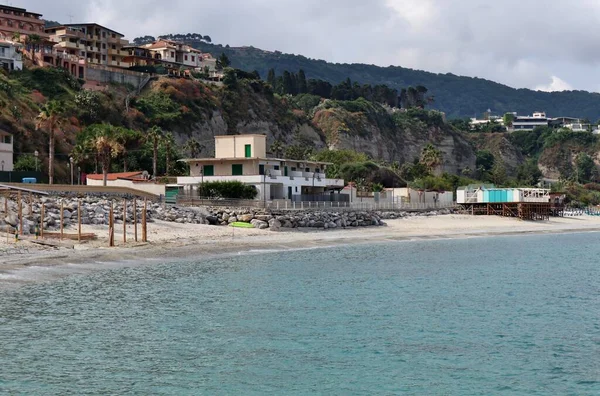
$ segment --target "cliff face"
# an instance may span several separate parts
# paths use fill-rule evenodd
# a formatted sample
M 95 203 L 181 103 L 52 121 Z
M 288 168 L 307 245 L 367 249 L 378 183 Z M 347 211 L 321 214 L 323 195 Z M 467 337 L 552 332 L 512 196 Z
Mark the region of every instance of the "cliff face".
M 519 148 L 512 144 L 507 133 L 479 133 L 477 134 L 469 134 L 469 138 L 475 146 L 477 150 L 487 150 L 491 152 L 496 161 L 501 161 L 505 168 L 508 175 L 515 176 L 517 172 L 517 168 L 526 161 Z

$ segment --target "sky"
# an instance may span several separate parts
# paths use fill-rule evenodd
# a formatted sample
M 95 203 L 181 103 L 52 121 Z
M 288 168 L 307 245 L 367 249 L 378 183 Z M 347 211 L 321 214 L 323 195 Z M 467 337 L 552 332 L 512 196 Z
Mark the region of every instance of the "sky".
M 485 78 L 517 88 L 528 88 L 549 91 L 577 89 L 600 92 L 600 22 L 600 0 L 504 0 L 500 1 L 474 0 L 213 0 L 0 0 L 5 3 L 43 14 L 44 18 L 64 23 L 95 22 L 125 34 L 128 39 L 148 34 L 154 36 L 170 33 L 198 33 L 211 36 L 214 43 L 235 46 L 249 45 L 267 50 L 276 50 L 339 63 L 365 63 L 383 66 L 394 65 L 435 72 Z

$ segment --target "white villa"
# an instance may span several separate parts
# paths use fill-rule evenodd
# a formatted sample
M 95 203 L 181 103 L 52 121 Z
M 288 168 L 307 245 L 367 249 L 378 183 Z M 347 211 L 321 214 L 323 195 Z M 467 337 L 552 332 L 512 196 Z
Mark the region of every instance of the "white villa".
M 196 194 L 198 184 L 209 181 L 240 181 L 246 184 L 255 186 L 258 192 L 256 199 L 263 200 L 288 200 L 297 202 L 304 201 L 330 201 L 340 197 L 339 193 L 344 187 L 344 181 L 340 179 L 326 179 L 325 171 L 329 163 L 273 158 L 266 157 L 266 135 L 226 135 L 224 136 L 215 136 L 215 158 L 190 159 L 182 160 L 190 165 L 190 176 L 177 178 L 177 184 L 183 187 L 186 194 Z
M 21 53 L 23 45 L 19 43 L 10 41 L 8 40 L 0 39 L 0 65 L 5 71 L 23 70 L 22 53 Z
M 0 130 L 0 171 L 4 172 L 7 171 L 13 171 L 13 136 L 5 131 Z

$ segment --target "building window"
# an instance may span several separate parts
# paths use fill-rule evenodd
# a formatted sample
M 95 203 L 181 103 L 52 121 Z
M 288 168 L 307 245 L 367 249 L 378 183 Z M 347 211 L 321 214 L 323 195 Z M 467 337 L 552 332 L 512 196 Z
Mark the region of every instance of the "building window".
M 102 55 L 102 60 L 105 61 L 106 61 L 106 55 Z
M 103 31 L 102 33 L 102 37 L 105 38 L 106 38 L 106 32 Z
M 112 61 L 116 61 L 116 56 L 112 56 Z
M 239 176 L 243 175 L 243 164 L 232 164 L 232 175 L 235 176 Z
M 203 168 L 203 172 L 204 176 L 214 176 L 214 166 L 212 165 L 205 165 Z
M 275 165 L 274 167 L 273 165 L 274 170 L 280 170 L 280 166 L 279 165 Z
M 296 171 L 296 167 L 291 167 L 291 171 L 294 172 Z
M 310 172 L 310 168 L 305 168 L 305 172 L 309 173 Z
M 112 36 L 112 38 L 116 38 L 116 34 L 113 33 Z
M 170 55 L 171 53 L 170 57 L 173 58 L 175 57 L 175 54 L 172 50 L 171 52 Z
M 296 194 L 298 192 L 298 188 L 296 185 L 295 190 Z
M 104 42 L 102 45 L 102 49 L 106 49 L 106 45 Z
M 186 54 L 184 58 L 186 62 L 187 60 L 188 62 L 188 57 Z
M 114 51 L 116 49 L 116 45 L 113 44 L 111 47 Z
M 252 145 L 249 144 L 245 145 L 245 157 L 247 158 L 251 158 L 252 154 L 251 146 Z
M 3 139 L 3 143 L 7 144 L 11 144 L 12 142 L 12 137 L 9 135 L 5 135 Z
M 315 173 L 320 173 L 320 169 L 318 168 L 316 168 L 315 171 Z

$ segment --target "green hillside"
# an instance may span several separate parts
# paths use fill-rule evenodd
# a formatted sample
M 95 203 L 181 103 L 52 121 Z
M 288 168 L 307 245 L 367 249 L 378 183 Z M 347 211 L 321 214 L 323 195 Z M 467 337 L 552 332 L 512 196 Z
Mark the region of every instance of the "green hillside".
M 340 64 L 311 59 L 300 55 L 284 54 L 280 52 L 270 52 L 251 47 L 234 48 L 211 44 L 204 41 L 190 40 L 188 44 L 217 56 L 223 52 L 232 60 L 232 66 L 249 71 L 257 70 L 264 79 L 272 67 L 279 75 L 285 70 L 296 72 L 300 69 L 304 70 L 309 79 L 321 79 L 334 83 L 338 83 L 349 78 L 353 81 L 372 84 L 384 84 L 399 90 L 411 86 L 425 85 L 436 99 L 432 107 L 445 112 L 449 118 L 472 117 L 490 109 L 495 113 L 500 113 L 516 111 L 520 114 L 530 114 L 536 111 L 545 111 L 552 116 L 569 116 L 587 118 L 594 121 L 600 118 L 600 94 L 581 91 L 576 91 L 549 93 L 523 89 L 516 89 L 484 79 L 458 76 L 451 74 L 438 74 L 395 66 L 383 67 L 361 64 Z

